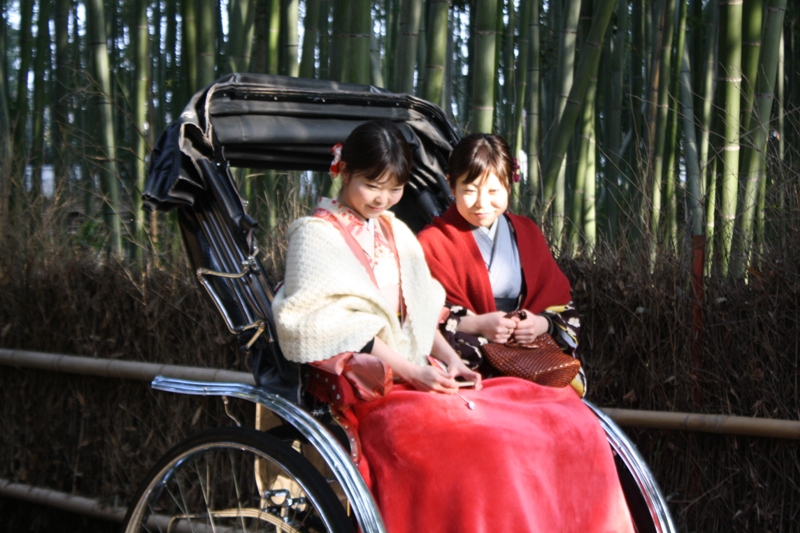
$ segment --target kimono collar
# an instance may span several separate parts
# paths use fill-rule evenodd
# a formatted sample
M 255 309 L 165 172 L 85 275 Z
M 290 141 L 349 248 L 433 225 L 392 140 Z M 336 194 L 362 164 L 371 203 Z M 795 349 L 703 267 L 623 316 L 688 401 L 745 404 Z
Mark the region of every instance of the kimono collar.
M 321 211 L 329 213 L 338 219 L 353 237 L 365 253 L 373 260 L 375 259 L 375 238 L 385 240 L 380 230 L 376 233 L 375 228 L 377 224 L 374 219 L 365 219 L 360 216 L 353 210 L 337 200 L 321 197 L 318 200 L 314 214 L 316 215 Z

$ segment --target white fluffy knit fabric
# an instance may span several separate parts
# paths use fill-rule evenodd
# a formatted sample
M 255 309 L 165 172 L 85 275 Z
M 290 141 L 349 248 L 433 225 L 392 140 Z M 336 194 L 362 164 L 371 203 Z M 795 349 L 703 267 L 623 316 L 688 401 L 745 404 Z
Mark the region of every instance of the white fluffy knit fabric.
M 390 213 L 382 214 L 391 224 L 400 261 L 401 285 L 407 313 L 403 326 L 377 288 L 338 230 L 328 221 L 315 217 L 306 217 L 296 220 L 289 228 L 285 281 L 272 302 L 280 346 L 287 360 L 303 363 L 320 361 L 344 352 L 359 350 L 376 336 L 411 362 L 422 365 L 432 346 L 439 315 L 445 299 L 444 289 L 431 276 L 421 247 L 410 229 Z

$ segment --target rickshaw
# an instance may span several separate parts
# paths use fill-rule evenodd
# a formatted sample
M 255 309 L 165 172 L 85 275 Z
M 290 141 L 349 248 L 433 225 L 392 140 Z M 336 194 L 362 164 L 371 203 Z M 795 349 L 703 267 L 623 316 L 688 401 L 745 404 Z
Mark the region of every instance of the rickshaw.
M 153 152 L 144 198 L 149 209 L 176 210 L 183 239 L 198 280 L 243 350 L 249 353 L 256 385 L 190 381 L 159 376 L 152 383 L 153 389 L 184 394 L 238 398 L 255 403 L 280 423 L 264 431 L 234 426 L 200 432 L 175 446 L 152 468 L 128 507 L 124 532 L 155 531 L 385 532 L 379 511 L 356 466 L 359 456 L 358 439 L 346 422 L 325 406 L 310 402 L 304 392 L 304 369 L 282 358 L 271 310 L 274 289 L 259 258 L 255 235 L 256 225 L 236 187 L 232 172 L 237 168 L 327 172 L 331 159 L 330 146 L 345 139 L 356 126 L 369 119 L 389 119 L 400 126 L 414 153 L 414 169 L 402 199 L 393 211 L 416 232 L 445 210 L 451 200 L 444 176 L 447 157 L 460 136 L 439 107 L 411 95 L 391 93 L 375 87 L 318 80 L 238 73 L 227 75 L 193 96 L 180 117 L 161 136 Z M 630 440 L 602 411 L 586 401 L 606 433 L 636 528 L 638 532 L 675 532 L 666 502 L 648 467 Z

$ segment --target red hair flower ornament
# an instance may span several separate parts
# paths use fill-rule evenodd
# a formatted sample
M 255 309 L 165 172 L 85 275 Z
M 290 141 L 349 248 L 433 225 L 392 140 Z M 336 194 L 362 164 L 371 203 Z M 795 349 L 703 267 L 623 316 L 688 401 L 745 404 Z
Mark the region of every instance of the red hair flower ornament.
M 341 160 L 342 147 L 342 143 L 337 143 L 330 148 L 330 153 L 334 156 L 330 166 L 329 172 L 332 179 L 336 179 L 339 175 L 340 171 L 339 169 Z
M 519 164 L 517 158 L 513 158 L 512 161 L 512 179 L 514 183 L 518 183 L 520 181 Z

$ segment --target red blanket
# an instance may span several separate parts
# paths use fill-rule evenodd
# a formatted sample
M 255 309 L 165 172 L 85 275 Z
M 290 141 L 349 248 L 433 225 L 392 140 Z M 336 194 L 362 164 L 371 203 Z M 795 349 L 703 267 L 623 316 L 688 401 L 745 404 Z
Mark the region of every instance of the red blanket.
M 450 532 L 466 533 L 523 532 L 634 532 L 608 444 L 596 418 L 569 387 L 560 389 L 544 387 L 518 379 L 505 377 L 486 380 L 482 391 L 464 390 L 462 394 L 477 405 L 472 411 L 459 396 L 425 393 L 398 386 L 386 397 L 356 405 L 366 473 L 389 533 Z

